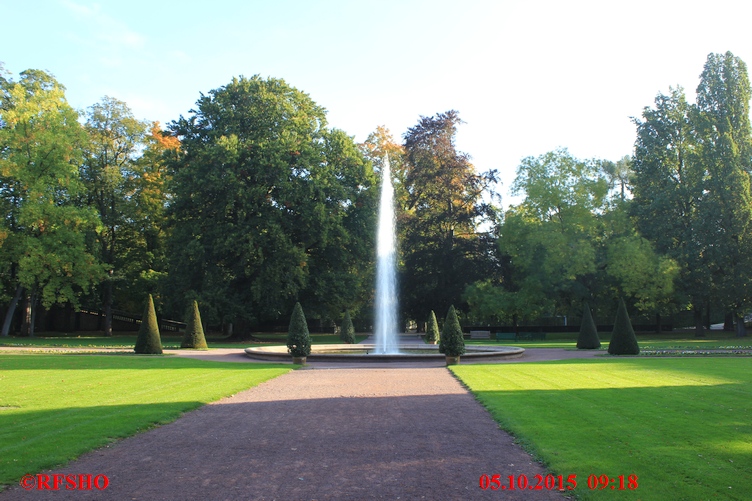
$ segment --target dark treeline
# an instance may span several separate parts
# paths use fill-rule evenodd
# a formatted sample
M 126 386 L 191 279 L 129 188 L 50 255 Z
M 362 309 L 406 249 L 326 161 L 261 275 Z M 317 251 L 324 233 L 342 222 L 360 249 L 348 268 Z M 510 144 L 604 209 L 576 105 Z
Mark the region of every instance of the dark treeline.
M 467 324 L 522 324 L 548 317 L 578 317 L 586 300 L 607 323 L 620 297 L 632 310 L 657 319 L 679 312 L 694 311 L 699 336 L 711 312 L 724 315 L 743 332 L 743 317 L 750 310 L 752 141 L 749 122 L 750 87 L 745 64 L 730 53 L 709 55 L 697 89 L 696 104 L 690 104 L 679 87 L 659 96 L 636 120 L 635 154 L 617 161 L 576 159 L 565 148 L 521 160 L 512 189 L 523 201 L 502 212 L 495 192 L 497 171 L 477 172 L 466 153 L 455 150 L 455 135 L 462 123 L 456 110 L 421 118 L 397 140 L 381 126 L 360 145 L 343 131 L 328 126 L 325 111 L 306 94 L 275 78 L 241 77 L 200 97 L 192 111 L 165 126 L 136 119 L 127 104 L 108 96 L 80 113 L 67 104 L 64 87 L 48 73 L 28 69 L 15 80 L 0 70 L 0 202 L 6 215 L 0 226 L 0 303 L 5 304 L 2 333 L 33 334 L 36 312 L 62 305 L 103 310 L 106 334 L 111 334 L 113 310 L 140 312 L 147 294 L 153 294 L 160 315 L 181 320 L 194 300 L 199 302 L 205 323 L 237 338 L 287 322 L 294 303 L 300 302 L 316 327 L 330 329 L 349 311 L 358 329 L 371 328 L 375 229 L 381 163 L 388 152 L 393 168 L 398 207 L 401 316 L 422 326 L 432 309 L 441 315 L 454 304 Z

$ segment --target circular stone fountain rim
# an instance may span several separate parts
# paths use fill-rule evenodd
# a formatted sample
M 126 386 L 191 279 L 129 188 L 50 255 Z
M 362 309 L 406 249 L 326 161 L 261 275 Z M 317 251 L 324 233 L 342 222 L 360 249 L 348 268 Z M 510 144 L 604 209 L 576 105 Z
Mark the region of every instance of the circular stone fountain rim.
M 359 361 L 375 362 L 392 361 L 430 361 L 443 360 L 446 355 L 439 353 L 437 345 L 415 344 L 400 344 L 399 348 L 403 350 L 435 350 L 437 353 L 410 353 L 380 354 L 368 353 L 376 348 L 374 344 L 331 344 L 316 346 L 319 348 L 335 352 L 321 353 L 313 352 L 307 356 L 307 361 L 346 361 L 350 362 Z M 525 350 L 519 347 L 509 346 L 467 345 L 463 359 L 487 359 L 516 358 L 522 356 Z M 291 358 L 286 345 L 272 346 L 249 347 L 244 350 L 248 357 L 261 360 L 280 361 L 289 361 Z M 342 353 L 335 353 L 339 351 L 361 350 L 367 352 L 362 354 Z

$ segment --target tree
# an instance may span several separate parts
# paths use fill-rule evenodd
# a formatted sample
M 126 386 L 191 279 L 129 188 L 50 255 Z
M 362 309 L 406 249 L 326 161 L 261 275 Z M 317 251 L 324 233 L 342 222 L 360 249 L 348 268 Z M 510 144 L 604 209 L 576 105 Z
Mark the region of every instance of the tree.
M 608 161 L 602 161 L 600 167 L 603 173 L 606 177 L 608 181 L 610 191 L 617 190 L 616 200 L 624 203 L 627 199 L 632 174 L 631 161 L 631 157 L 625 156 L 616 162 Z
M 593 319 L 589 304 L 585 301 L 583 304 L 583 312 L 581 325 L 576 345 L 578 349 L 598 349 L 601 345 L 598 335 L 597 329 Z
M 163 354 L 160 334 L 152 295 L 149 293 L 141 320 L 141 324 L 138 333 L 137 339 L 134 348 L 135 353 L 140 354 Z
M 426 330 L 426 342 L 430 344 L 436 344 L 440 343 L 441 337 L 437 321 L 435 314 L 432 309 L 428 318 Z
M 750 125 L 750 85 L 746 64 L 731 53 L 709 54 L 697 90 L 697 103 L 695 119 L 701 160 L 704 170 L 704 195 L 700 208 L 702 234 L 706 239 L 707 256 L 711 264 L 714 289 L 722 306 L 736 316 L 737 336 L 745 336 L 743 317 L 752 305 L 752 282 L 748 279 L 752 264 L 752 193 L 750 189 L 750 173 L 752 169 L 752 129 Z
M 512 207 L 505 213 L 503 223 L 499 231 L 499 245 L 503 260 L 505 289 L 519 297 L 513 313 L 532 316 L 547 311 L 551 314 L 567 314 L 570 309 L 592 295 L 594 277 L 597 271 L 597 255 L 604 231 L 600 216 L 606 208 L 607 183 L 599 169 L 599 163 L 593 160 L 585 161 L 574 158 L 564 148 L 536 157 L 522 159 L 513 187 L 514 193 L 526 195 L 522 203 Z
M 636 338 L 624 301 L 620 298 L 609 346 L 608 353 L 612 355 L 638 355 L 640 350 Z
M 205 337 L 197 301 L 192 301 L 192 307 L 186 323 L 186 330 L 181 344 L 181 348 L 190 348 L 194 349 L 207 350 L 208 346 Z
M 449 357 L 458 357 L 464 354 L 466 351 L 463 334 L 454 306 L 451 305 L 447 314 L 445 322 L 440 336 L 439 351 Z
M 84 236 L 96 229 L 97 217 L 91 210 L 76 204 L 81 188 L 78 178 L 81 149 L 85 137 L 78 121 L 78 115 L 67 103 L 62 86 L 49 74 L 36 70 L 26 70 L 17 83 L 3 78 L 0 99 L 0 201 L 5 217 L 0 225 L 0 263 L 4 291 L 14 291 L 3 325 L 3 335 L 7 335 L 16 306 L 21 298 L 25 298 L 22 332 L 33 336 L 35 304 L 41 303 L 45 308 L 57 303 L 71 303 L 76 307 L 80 295 L 101 278 L 103 269 L 86 249 Z
M 293 310 L 288 330 L 287 341 L 288 350 L 293 357 L 297 358 L 306 357 L 310 354 L 311 348 L 311 341 L 306 319 L 300 303 L 296 303 Z
M 673 259 L 679 268 L 676 283 L 679 305 L 688 303 L 693 306 L 698 337 L 703 335 L 702 309 L 709 299 L 711 269 L 706 250 L 707 239 L 702 235 L 700 209 L 704 191 L 704 169 L 699 159 L 697 133 L 692 123 L 692 112 L 681 88 L 671 89 L 670 95 L 659 94 L 655 100 L 655 109 L 644 108 L 641 119 L 635 119 L 637 135 L 633 160 L 633 200 L 630 208 L 640 234 L 653 243 L 657 252 Z
M 345 311 L 340 330 L 340 338 L 344 343 L 349 344 L 355 344 L 355 330 L 350 316 L 349 311 Z
M 340 131 L 327 129 L 324 109 L 282 80 L 256 77 L 235 79 L 229 84 L 200 97 L 192 116 L 171 123 L 170 130 L 180 141 L 180 151 L 171 158 L 173 198 L 169 207 L 175 223 L 169 241 L 170 268 L 168 288 L 201 299 L 204 315 L 218 323 L 234 324 L 236 336 L 248 335 L 251 325 L 276 320 L 295 300 L 311 301 L 313 317 L 334 319 L 347 306 L 364 302 L 370 284 L 365 279 L 371 254 L 375 226 L 373 172 L 350 138 Z
M 103 285 L 104 293 L 103 302 L 105 314 L 105 335 L 112 336 L 113 289 L 115 282 L 124 280 L 122 269 L 127 268 L 128 249 L 136 246 L 125 239 L 129 233 L 133 237 L 139 234 L 127 231 L 135 219 L 134 187 L 138 173 L 136 167 L 137 153 L 143 144 L 147 123 L 136 120 L 125 103 L 106 95 L 101 101 L 88 109 L 85 127 L 89 137 L 81 170 L 81 177 L 87 189 L 87 203 L 97 211 L 101 224 L 96 234 L 100 259 L 108 268 L 108 275 Z
M 405 168 L 403 211 L 398 221 L 401 226 L 401 305 L 408 318 L 421 318 L 431 307 L 448 308 L 451 304 L 463 302 L 461 296 L 465 286 L 493 273 L 495 239 L 479 230 L 480 222 L 495 220 L 495 208 L 483 198 L 491 193 L 491 188 L 496 181 L 496 170 L 478 174 L 466 154 L 456 150 L 455 139 L 457 128 L 461 121 L 455 110 L 429 117 L 421 117 L 417 125 L 409 129 L 404 136 Z

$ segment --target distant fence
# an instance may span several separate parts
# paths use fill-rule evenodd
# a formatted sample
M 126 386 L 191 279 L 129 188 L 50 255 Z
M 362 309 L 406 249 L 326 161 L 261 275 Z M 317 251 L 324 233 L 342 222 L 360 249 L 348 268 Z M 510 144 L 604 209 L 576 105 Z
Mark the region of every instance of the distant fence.
M 580 329 L 580 325 L 570 325 L 566 326 L 560 325 L 532 326 L 526 325 L 526 326 L 500 325 L 494 326 L 472 325 L 474 326 L 463 327 L 463 331 L 467 332 L 472 331 L 491 331 L 492 333 L 501 332 L 529 332 L 534 333 L 538 332 L 561 333 L 577 333 Z M 633 328 L 635 332 L 658 332 L 657 324 L 647 324 L 645 325 L 633 324 Z M 671 332 L 673 329 L 673 324 L 669 323 L 662 323 L 660 326 L 660 332 Z M 597 325 L 598 332 L 609 332 L 613 330 L 613 325 Z

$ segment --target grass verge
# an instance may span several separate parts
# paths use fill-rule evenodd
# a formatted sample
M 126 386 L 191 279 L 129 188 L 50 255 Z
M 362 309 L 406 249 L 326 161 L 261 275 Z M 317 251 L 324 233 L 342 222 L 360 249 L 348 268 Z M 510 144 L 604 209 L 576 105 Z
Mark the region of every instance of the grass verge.
M 687 500 L 710 499 L 748 500 L 752 481 L 752 360 L 727 358 L 679 359 L 631 358 L 627 360 L 596 359 L 523 364 L 475 365 L 453 366 L 452 370 L 471 390 L 497 421 L 557 475 L 577 475 L 578 486 L 574 492 L 583 499 Z M 605 490 L 590 490 L 587 484 L 588 475 L 605 475 L 615 479 L 619 476 L 638 475 L 638 489 L 614 492 L 609 484 Z
M 105 348 L 128 349 L 132 350 L 135 345 L 137 333 L 128 333 L 120 332 L 108 337 L 95 333 L 74 334 L 64 333 L 41 333 L 34 337 L 20 337 L 16 336 L 0 337 L 0 346 L 13 347 L 36 347 Z M 260 333 L 256 335 L 263 339 L 263 343 L 248 341 L 229 341 L 224 338 L 207 338 L 208 348 L 234 348 L 241 349 L 251 346 L 263 344 L 286 344 L 286 333 Z M 161 334 L 163 349 L 179 349 L 183 338 L 183 334 Z M 323 344 L 334 344 L 341 343 L 338 336 L 331 334 L 318 334 L 311 334 L 312 345 Z M 366 339 L 366 335 L 356 335 L 356 343 Z
M 730 347 L 752 348 L 752 336 L 738 338 L 732 333 L 720 331 L 709 331 L 706 338 L 694 338 L 694 331 L 677 331 L 660 334 L 650 333 L 640 333 L 636 335 L 641 350 L 671 349 L 682 350 L 723 349 Z M 577 333 L 547 333 L 545 341 L 511 341 L 465 340 L 465 344 L 474 344 L 511 345 L 526 348 L 555 348 L 576 349 Z M 606 350 L 610 341 L 611 332 L 599 332 L 599 338 L 602 344 L 601 349 Z
M 171 357 L 92 355 L 44 355 L 0 354 L 0 486 L 16 482 L 23 475 L 54 467 L 74 459 L 83 453 L 157 425 L 173 421 L 183 413 L 253 386 L 291 370 L 291 365 L 222 363 Z

